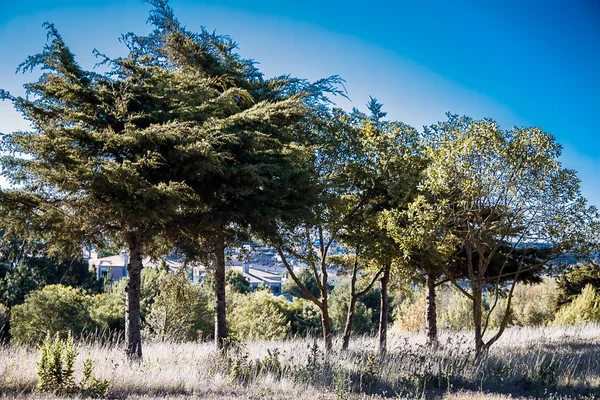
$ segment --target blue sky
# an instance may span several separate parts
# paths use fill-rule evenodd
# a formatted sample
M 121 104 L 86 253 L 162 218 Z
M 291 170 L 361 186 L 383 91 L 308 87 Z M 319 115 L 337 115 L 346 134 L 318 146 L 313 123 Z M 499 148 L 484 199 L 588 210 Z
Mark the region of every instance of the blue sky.
M 477 117 L 493 117 L 506 129 L 516 125 L 536 125 L 553 134 L 565 147 L 563 161 L 566 166 L 579 171 L 583 192 L 593 204 L 600 205 L 600 2 L 593 0 L 555 1 L 428 1 L 362 2 L 305 0 L 301 2 L 222 0 L 207 1 L 171 0 L 179 20 L 192 29 L 202 26 L 231 36 L 239 43 L 241 55 L 256 59 L 267 76 L 289 73 L 311 79 L 337 74 L 345 78 L 351 102 L 339 99 L 342 107 L 363 107 L 370 94 L 383 102 L 389 117 L 420 127 L 443 119 L 446 111 Z M 117 39 L 125 31 L 144 33 L 150 29 L 146 24 L 149 6 L 139 1 L 59 0 L 31 1 L 0 1 L 0 87 L 16 94 L 22 93 L 22 84 L 33 79 L 32 75 L 14 75 L 15 68 L 26 56 L 42 49 L 46 35 L 41 26 L 44 21 L 54 22 L 84 67 L 91 67 L 95 61 L 90 52 L 95 48 L 114 57 L 124 52 Z M 0 104 L 0 131 L 5 132 L 28 127 L 7 102 Z

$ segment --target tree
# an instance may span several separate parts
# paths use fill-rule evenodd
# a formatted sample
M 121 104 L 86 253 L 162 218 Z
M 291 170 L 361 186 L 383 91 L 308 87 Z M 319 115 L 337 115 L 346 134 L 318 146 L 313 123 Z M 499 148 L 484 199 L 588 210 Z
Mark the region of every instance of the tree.
M 15 97 L 4 91 L 0 92 L 0 98 L 8 100 L 33 124 L 31 132 L 17 132 L 3 136 L 2 145 L 10 154 L 2 158 L 3 174 L 14 187 L 0 192 L 2 208 L 15 216 L 12 223 L 17 223 L 21 215 L 35 216 L 33 223 L 47 241 L 51 255 L 76 254 L 83 244 L 101 245 L 108 238 L 117 243 L 124 243 L 129 250 L 126 320 L 126 350 L 129 357 L 141 357 L 140 312 L 140 277 L 143 254 L 149 254 L 176 232 L 178 218 L 190 208 L 201 209 L 201 202 L 187 183 L 193 177 L 205 176 L 219 169 L 224 156 L 214 148 L 230 140 L 228 134 L 214 130 L 228 104 L 238 98 L 238 93 L 222 93 L 216 80 L 199 74 L 164 68 L 136 50 L 126 35 L 123 40 L 131 49 L 127 58 L 111 59 L 96 52 L 111 69 L 110 73 L 100 74 L 82 69 L 54 26 L 46 23 L 50 41 L 40 54 L 29 57 L 18 69 L 24 72 L 40 67 L 44 72 L 38 81 L 25 85 L 29 97 Z
M 173 11 L 164 0 L 149 1 L 154 7 L 150 19 L 157 29 L 148 37 L 129 36 L 133 48 L 149 56 L 154 64 L 210 79 L 221 94 L 218 100 L 220 113 L 209 119 L 211 132 L 229 138 L 218 145 L 218 152 L 225 155 L 219 169 L 210 175 L 198 174 L 186 180 L 201 204 L 178 219 L 177 225 L 186 232 L 174 234 L 173 239 L 189 260 L 213 258 L 215 285 L 215 341 L 218 348 L 222 349 L 226 331 L 225 270 L 225 248 L 250 240 L 251 233 L 266 237 L 275 229 L 278 221 L 294 218 L 305 213 L 313 195 L 310 177 L 304 168 L 305 150 L 302 144 L 309 125 L 311 113 L 328 101 L 326 94 L 339 94 L 340 78 L 333 77 L 313 83 L 288 76 L 265 79 L 253 60 L 241 58 L 236 51 L 237 45 L 228 37 L 209 33 L 203 29 L 197 33 L 186 30 L 175 17 Z
M 515 286 L 521 276 L 532 271 L 541 272 L 548 261 L 566 253 L 583 254 L 590 250 L 597 222 L 597 210 L 587 205 L 579 190 L 579 182 L 574 171 L 563 168 L 558 160 L 561 149 L 552 136 L 537 128 L 517 128 L 502 131 L 493 120 L 476 121 L 451 115 L 449 121 L 432 127 L 433 141 L 427 152 L 429 162 L 421 187 L 429 196 L 421 195 L 411 205 L 407 213 L 414 219 L 408 231 L 433 243 L 438 253 L 450 257 L 459 248 L 457 265 L 465 269 L 469 290 L 459 286 L 451 274 L 447 274 L 458 289 L 471 300 L 475 333 L 475 348 L 478 355 L 487 350 L 502 334 L 509 320 L 511 300 Z M 506 293 L 507 307 L 497 332 L 486 342 L 484 336 L 488 327 L 489 317 L 483 318 L 482 304 L 484 290 L 494 293 L 493 310 L 501 293 Z M 541 247 L 547 251 L 535 251 Z

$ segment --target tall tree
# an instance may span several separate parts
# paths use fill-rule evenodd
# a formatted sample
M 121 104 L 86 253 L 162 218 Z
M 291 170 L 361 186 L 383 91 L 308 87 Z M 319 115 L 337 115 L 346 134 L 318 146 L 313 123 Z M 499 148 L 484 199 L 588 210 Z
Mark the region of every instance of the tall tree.
M 197 75 L 214 80 L 221 97 L 220 119 L 211 120 L 211 132 L 224 135 L 231 139 L 217 146 L 219 153 L 226 155 L 215 174 L 191 176 L 186 182 L 201 201 L 199 207 L 189 210 L 177 220 L 177 225 L 186 232 L 173 237 L 174 242 L 185 252 L 189 259 L 213 257 L 215 285 L 215 340 L 218 348 L 223 348 L 226 333 L 225 268 L 225 248 L 249 239 L 252 234 L 267 237 L 276 229 L 277 223 L 306 214 L 315 193 L 310 173 L 305 167 L 307 155 L 303 145 L 320 110 L 326 108 L 328 94 L 339 94 L 341 79 L 333 77 L 312 83 L 288 76 L 265 79 L 253 60 L 241 58 L 236 50 L 237 46 L 229 37 L 208 33 L 203 29 L 199 32 L 192 32 L 183 27 L 165 1 L 149 1 L 154 7 L 150 20 L 157 29 L 148 37 L 129 36 L 131 47 L 151 56 L 155 64 L 165 66 L 169 69 Z
M 157 244 L 175 233 L 176 221 L 191 208 L 201 208 L 201 200 L 187 183 L 191 177 L 206 176 L 219 170 L 226 155 L 217 148 L 233 139 L 227 133 L 214 129 L 231 103 L 246 100 L 237 93 L 221 91 L 219 80 L 196 73 L 165 68 L 132 47 L 127 58 L 112 59 L 102 56 L 111 72 L 103 74 L 88 71 L 79 66 L 54 25 L 46 24 L 50 41 L 41 53 L 30 57 L 19 67 L 20 71 L 32 71 L 38 67 L 44 71 L 38 81 L 25 85 L 28 97 L 15 97 L 4 91 L 0 92 L 2 99 L 10 100 L 31 124 L 31 131 L 3 135 L 2 145 L 10 153 L 2 158 L 3 174 L 14 187 L 0 193 L 3 205 L 10 205 L 13 212 L 36 216 L 37 224 L 55 254 L 71 254 L 79 250 L 82 244 L 101 244 L 107 237 L 126 245 L 129 250 L 126 320 L 126 351 L 129 357 L 141 357 L 140 312 L 140 276 L 143 256 L 153 251 Z
M 587 205 L 579 190 L 579 182 L 574 171 L 563 168 L 558 160 L 561 149 L 552 136 L 537 128 L 516 128 L 512 130 L 502 130 L 491 120 L 476 121 L 451 115 L 449 121 L 432 127 L 435 139 L 427 153 L 429 162 L 421 188 L 430 195 L 421 195 L 411 206 L 409 212 L 414 218 L 410 228 L 417 235 L 435 239 L 435 246 L 441 254 L 454 254 L 457 260 L 449 263 L 463 267 L 470 289 L 464 289 L 454 281 L 458 289 L 472 301 L 473 319 L 475 330 L 475 346 L 477 354 L 484 352 L 502 335 L 508 322 L 510 305 L 516 283 L 522 276 L 535 270 L 539 272 L 547 261 L 567 252 L 582 253 L 589 251 L 598 217 L 596 209 Z M 506 292 L 508 306 L 503 315 L 500 328 L 485 342 L 487 320 L 483 313 L 483 294 L 486 289 L 495 294 L 496 301 L 501 292 Z M 536 251 L 541 245 L 546 251 Z

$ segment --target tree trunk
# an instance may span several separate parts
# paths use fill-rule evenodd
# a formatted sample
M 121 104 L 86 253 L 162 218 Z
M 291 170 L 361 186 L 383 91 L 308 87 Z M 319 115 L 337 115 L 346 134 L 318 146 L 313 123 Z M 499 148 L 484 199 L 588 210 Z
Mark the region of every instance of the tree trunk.
M 434 274 L 428 273 L 426 276 L 426 284 L 427 288 L 426 299 L 426 330 L 427 342 L 430 346 L 434 346 L 438 343 L 437 332 L 437 325 L 436 304 L 435 300 L 436 296 L 435 291 L 435 282 L 436 278 Z
M 343 336 L 342 349 L 344 351 L 348 349 L 349 345 L 354 314 L 356 302 L 357 300 L 354 294 L 355 293 L 351 293 L 351 297 L 346 320 L 344 332 Z
M 388 264 L 384 269 L 383 275 L 380 281 L 381 286 L 380 303 L 380 310 L 379 333 L 379 355 L 384 356 L 387 352 L 387 339 L 388 317 L 388 287 L 390 271 L 390 267 Z
M 140 359 L 142 355 L 141 330 L 140 304 L 141 290 L 142 252 L 142 240 L 140 232 L 129 232 L 126 237 L 129 249 L 129 262 L 127 266 L 128 277 L 128 281 L 126 289 L 126 317 L 125 326 L 126 348 L 126 354 L 129 359 Z
M 484 348 L 483 336 L 482 331 L 482 291 L 481 287 L 477 282 L 471 286 L 473 286 L 473 317 L 475 336 L 475 349 L 476 357 L 480 357 L 479 356 Z
M 332 336 L 330 320 L 329 315 L 328 304 L 327 293 L 322 291 L 322 309 L 321 307 L 322 322 L 323 336 L 325 344 L 325 353 L 329 354 L 332 349 Z
M 215 334 L 215 343 L 218 350 L 222 352 L 224 349 L 224 341 L 226 337 L 226 305 L 225 288 L 226 284 L 225 279 L 225 246 L 222 239 L 220 242 L 216 244 L 214 249 L 215 263 Z

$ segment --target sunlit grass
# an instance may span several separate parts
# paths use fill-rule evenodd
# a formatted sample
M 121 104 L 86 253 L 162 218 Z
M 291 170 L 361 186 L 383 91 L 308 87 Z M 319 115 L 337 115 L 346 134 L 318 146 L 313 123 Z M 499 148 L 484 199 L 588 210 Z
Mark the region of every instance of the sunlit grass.
M 145 396 L 195 396 L 207 398 L 278 398 L 287 399 L 421 397 L 424 393 L 454 399 L 502 398 L 509 394 L 516 396 L 578 396 L 600 391 L 600 325 L 588 325 L 576 327 L 511 328 L 481 361 L 474 362 L 470 334 L 442 332 L 439 348 L 434 351 L 426 347 L 424 336 L 417 334 L 394 336 L 389 339 L 389 355 L 382 360 L 376 357 L 377 339 L 370 337 L 355 337 L 348 353 L 335 352 L 327 359 L 314 349 L 314 339 L 297 339 L 284 341 L 247 343 L 238 354 L 232 354 L 228 363 L 217 360 L 212 343 L 145 343 L 143 362 L 129 363 L 119 344 L 83 343 L 78 346 L 80 354 L 76 370 L 81 371 L 83 359 L 88 353 L 95 362 L 97 378 L 110 380 L 110 397 Z M 30 348 L 0 347 L 0 392 L 11 396 L 34 393 L 37 380 L 35 372 L 36 350 Z M 276 349 L 279 368 L 265 368 L 263 363 Z M 232 373 L 232 364 L 239 368 Z M 311 354 L 318 358 L 310 361 Z

